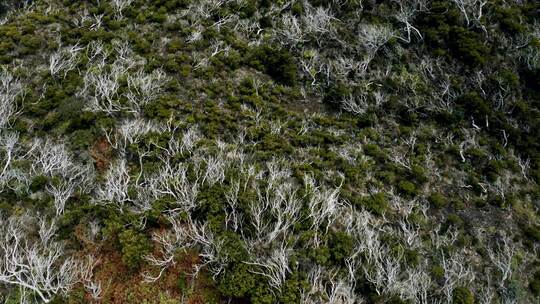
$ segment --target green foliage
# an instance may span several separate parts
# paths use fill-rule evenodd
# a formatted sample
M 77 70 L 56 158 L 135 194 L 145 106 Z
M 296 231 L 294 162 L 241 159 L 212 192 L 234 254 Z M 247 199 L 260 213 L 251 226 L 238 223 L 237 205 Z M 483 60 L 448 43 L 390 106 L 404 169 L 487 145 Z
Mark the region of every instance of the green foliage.
M 440 208 L 445 206 L 446 205 L 446 201 L 444 197 L 441 193 L 437 192 L 433 193 L 429 196 L 429 202 L 437 208 Z
M 460 286 L 462 287 L 458 287 L 453 290 L 453 303 L 456 304 L 473 304 L 475 303 L 474 296 L 470 290 L 466 287 Z
M 460 27 L 455 27 L 450 32 L 449 45 L 455 57 L 462 61 L 469 66 L 476 67 L 484 64 L 489 58 L 489 50 L 487 46 L 482 43 L 482 38 L 480 34 L 471 31 Z
M 540 296 L 540 270 L 539 270 L 535 272 L 534 275 L 529 284 L 529 287 L 531 290 L 535 295 L 536 296 Z
M 413 196 L 417 195 L 418 191 L 418 190 L 414 184 L 408 181 L 403 180 L 398 183 L 398 190 L 402 193 L 409 196 Z
M 385 212 L 388 208 L 388 204 L 386 196 L 384 193 L 380 192 L 381 193 L 376 193 L 369 196 L 364 197 L 360 202 L 366 209 L 375 214 L 380 215 L 384 214 Z
M 256 275 L 249 271 L 249 265 L 242 263 L 238 263 L 240 264 L 235 264 L 229 269 L 221 277 L 219 281 L 219 290 L 224 296 L 228 296 L 238 298 L 242 298 L 247 296 L 254 290 L 256 285 L 257 285 L 258 279 Z
M 151 246 L 150 241 L 146 235 L 130 228 L 119 233 L 118 236 L 119 242 L 121 246 L 122 256 L 122 260 L 125 264 L 130 270 L 135 270 L 139 268 L 144 259 L 144 256 L 150 252 Z
M 250 59 L 249 65 L 262 70 L 267 73 L 277 81 L 286 85 L 292 86 L 296 84 L 297 74 L 297 67 L 292 55 L 287 50 L 274 46 L 264 45 L 253 50 L 249 57 Z
M 328 246 L 330 249 L 331 258 L 337 263 L 343 263 L 347 257 L 351 256 L 353 249 L 353 240 L 351 236 L 344 232 L 338 231 L 335 232 L 331 232 L 329 236 Z

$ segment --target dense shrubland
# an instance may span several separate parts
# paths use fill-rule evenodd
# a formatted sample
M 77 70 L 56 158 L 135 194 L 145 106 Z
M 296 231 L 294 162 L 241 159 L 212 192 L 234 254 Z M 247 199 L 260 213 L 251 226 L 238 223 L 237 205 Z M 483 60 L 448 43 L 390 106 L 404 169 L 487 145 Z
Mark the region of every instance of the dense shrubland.
M 536 303 L 540 297 L 539 222 L 540 194 L 540 103 L 540 5 L 534 1 L 433 0 L 391 1 L 143 0 L 79 1 L 6 1 L 0 9 L 0 302 L 11 303 Z

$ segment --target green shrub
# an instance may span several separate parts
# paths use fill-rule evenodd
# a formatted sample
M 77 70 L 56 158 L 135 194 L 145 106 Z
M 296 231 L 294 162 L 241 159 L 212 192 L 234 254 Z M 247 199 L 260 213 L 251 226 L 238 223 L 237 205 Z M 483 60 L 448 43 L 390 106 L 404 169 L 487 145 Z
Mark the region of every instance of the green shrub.
M 255 274 L 249 271 L 251 266 L 243 263 L 235 264 L 229 269 L 225 271 L 224 275 L 220 277 L 219 282 L 219 289 L 224 296 L 239 298 L 245 297 L 249 295 L 254 289 L 257 284 L 258 279 Z
M 361 203 L 366 209 L 375 214 L 380 215 L 384 214 L 388 208 L 388 204 L 387 199 L 384 193 L 380 192 L 380 193 L 373 194 L 362 199 Z
M 529 284 L 529 287 L 535 296 L 540 296 L 540 270 L 539 270 L 535 272 L 535 273 Z
M 418 191 L 415 185 L 412 183 L 408 181 L 400 181 L 398 184 L 398 190 L 402 193 L 409 196 L 414 196 L 416 195 Z
M 331 258 L 332 256 L 333 261 L 339 263 L 344 262 L 344 259 L 348 257 L 352 254 L 353 246 L 353 241 L 350 235 L 344 232 L 339 231 L 335 231 L 330 233 L 329 237 L 328 246 L 330 250 Z
M 122 256 L 122 260 L 127 267 L 132 271 L 138 269 L 144 259 L 144 256 L 150 252 L 151 246 L 150 242 L 146 235 L 143 234 L 132 229 L 128 229 L 121 232 L 118 236 L 119 241 L 121 246 Z
M 458 287 L 453 290 L 453 304 L 473 304 L 475 303 L 474 296 L 470 290 L 466 287 Z
M 445 206 L 446 205 L 446 201 L 444 197 L 441 193 L 437 192 L 433 193 L 429 196 L 429 202 L 437 208 L 440 208 Z
M 479 34 L 460 27 L 455 27 L 451 30 L 449 42 L 450 47 L 455 57 L 470 66 L 474 67 L 483 65 L 489 58 L 489 50 L 486 45 L 482 43 L 483 40 Z
M 296 84 L 297 77 L 297 66 L 293 58 L 294 58 L 287 50 L 274 46 L 264 45 L 253 50 L 250 59 L 250 65 L 264 71 L 278 82 L 291 86 Z

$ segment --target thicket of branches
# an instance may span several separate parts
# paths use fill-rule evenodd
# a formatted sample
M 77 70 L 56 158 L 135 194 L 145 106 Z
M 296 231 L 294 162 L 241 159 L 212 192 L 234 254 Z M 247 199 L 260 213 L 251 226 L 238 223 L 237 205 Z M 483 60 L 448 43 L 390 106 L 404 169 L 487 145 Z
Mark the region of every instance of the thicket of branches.
M 214 303 L 534 303 L 540 296 L 539 223 L 540 192 L 539 109 L 540 57 L 539 4 L 533 1 L 430 0 L 346 1 L 170 0 L 56 1 L 31 1 L 0 14 L 0 225 L 0 301 L 8 303 L 170 303 L 199 301 Z

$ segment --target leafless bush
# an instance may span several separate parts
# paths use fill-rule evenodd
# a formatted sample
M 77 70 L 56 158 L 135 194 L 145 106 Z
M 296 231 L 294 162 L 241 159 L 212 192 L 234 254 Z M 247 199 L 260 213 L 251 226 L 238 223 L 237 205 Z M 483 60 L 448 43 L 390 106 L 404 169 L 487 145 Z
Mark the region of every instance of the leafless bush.
M 474 280 L 474 274 L 466 261 L 464 254 L 458 252 L 448 258 L 442 253 L 441 260 L 442 266 L 444 270 L 444 283 L 442 288 L 442 292 L 446 299 L 449 304 L 452 298 L 454 289 L 460 285 L 464 285 L 470 283 Z
M 63 213 L 67 201 L 76 191 L 78 189 L 84 190 L 87 186 L 85 185 L 91 183 L 94 176 L 92 168 L 88 166 L 86 167 L 73 167 L 61 178 L 47 186 L 46 189 L 49 193 L 53 195 L 56 214 L 59 215 Z
M 306 175 L 304 179 L 305 192 L 309 198 L 308 208 L 309 206 L 309 217 L 312 221 L 312 228 L 315 232 L 315 244 L 319 244 L 318 235 L 318 231 L 322 228 L 326 233 L 336 218 L 341 207 L 341 203 L 339 199 L 340 186 L 334 189 L 328 189 L 321 186 L 317 186 L 313 177 Z
M 178 221 L 173 213 L 167 217 L 172 226 L 172 230 L 166 231 L 158 231 L 153 234 L 152 239 L 158 247 L 158 254 L 147 255 L 145 259 L 152 265 L 160 269 L 158 275 L 153 275 L 149 272 L 145 272 L 143 276 L 146 282 L 154 282 L 158 280 L 166 269 L 175 263 L 174 258 L 176 252 L 191 245 L 191 240 L 189 234 L 189 229 L 188 225 L 185 225 Z
M 0 181 L 4 177 L 12 161 L 14 153 L 15 153 L 17 148 L 16 146 L 19 140 L 19 134 L 15 132 L 2 132 L 0 135 L 0 149 L 4 151 L 5 154 L 3 158 L 4 163 L 2 169 L 0 173 Z
M 8 218 L 0 216 L 0 282 L 18 286 L 24 290 L 31 290 L 42 301 L 47 303 L 57 294 L 67 294 L 80 279 L 80 272 L 79 263 L 71 257 L 67 256 L 62 244 L 52 239 L 56 229 L 54 221 L 50 222 L 43 217 L 39 217 L 36 223 L 39 227 L 36 238 L 33 236 L 34 232 L 29 229 L 37 220 L 27 214 L 19 217 L 12 216 Z
M 512 274 L 513 267 L 512 263 L 516 250 L 516 248 L 511 239 L 504 234 L 497 242 L 497 248 L 495 249 L 488 247 L 487 253 L 491 261 L 496 267 L 500 274 L 500 286 L 503 287 L 506 281 L 511 278 Z
M 0 130 L 8 125 L 10 120 L 19 112 L 15 103 L 16 98 L 22 94 L 23 94 L 23 86 L 19 79 L 15 78 L 12 73 L 8 71 L 8 69 L 4 67 L 0 72 Z
M 64 77 L 66 77 L 67 73 L 75 68 L 77 64 L 79 54 L 84 48 L 78 45 L 68 47 L 59 49 L 49 56 L 49 71 L 52 76 L 55 76 L 62 72 L 64 73 Z
M 363 24 L 359 26 L 358 39 L 359 43 L 358 47 L 360 50 L 364 50 L 366 54 L 364 65 L 364 70 L 366 70 L 369 63 L 374 57 L 378 50 L 388 42 L 394 36 L 394 32 L 389 26 L 385 25 Z
M 122 12 L 135 0 L 111 0 L 111 3 L 114 9 L 115 9 L 116 15 L 118 19 L 122 18 Z
M 291 271 L 289 267 L 289 257 L 292 251 L 285 246 L 283 244 L 279 249 L 275 249 L 272 253 L 270 257 L 266 258 L 259 259 L 253 262 L 244 262 L 250 265 L 257 266 L 259 270 L 251 270 L 249 271 L 266 277 L 270 286 L 271 287 L 277 290 L 281 290 L 281 286 L 285 281 L 287 276 Z
M 96 203 L 105 204 L 114 204 L 122 213 L 127 202 L 131 201 L 128 192 L 129 186 L 132 179 L 129 173 L 127 161 L 123 158 L 117 160 L 110 165 L 109 169 L 105 175 L 105 182 L 96 189 Z

